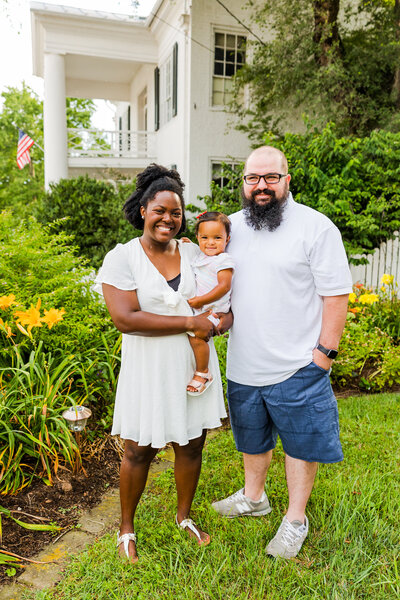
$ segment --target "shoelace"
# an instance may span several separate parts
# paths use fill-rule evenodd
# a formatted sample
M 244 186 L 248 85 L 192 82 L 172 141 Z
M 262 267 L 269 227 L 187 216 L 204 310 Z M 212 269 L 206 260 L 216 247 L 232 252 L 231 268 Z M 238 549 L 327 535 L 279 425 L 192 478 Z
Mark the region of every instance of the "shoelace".
M 245 499 L 245 497 L 242 491 L 240 490 L 238 490 L 238 491 L 228 498 L 227 499 L 226 501 L 229 503 L 233 503 L 240 499 L 241 500 Z
M 301 527 L 297 529 L 293 527 L 289 521 L 286 521 L 283 525 L 282 536 L 282 540 L 289 545 L 294 545 L 298 538 L 301 537 L 302 531 L 302 527 Z

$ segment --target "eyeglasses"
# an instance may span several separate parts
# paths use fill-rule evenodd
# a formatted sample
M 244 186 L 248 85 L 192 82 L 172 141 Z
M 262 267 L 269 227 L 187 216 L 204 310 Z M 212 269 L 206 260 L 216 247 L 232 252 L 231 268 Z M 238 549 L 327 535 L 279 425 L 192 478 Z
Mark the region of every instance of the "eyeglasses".
M 245 183 L 250 185 L 254 185 L 259 183 L 260 179 L 264 179 L 266 184 L 276 184 L 280 182 L 281 178 L 287 177 L 287 174 L 272 173 L 268 173 L 264 175 L 253 174 L 249 174 L 242 177 Z

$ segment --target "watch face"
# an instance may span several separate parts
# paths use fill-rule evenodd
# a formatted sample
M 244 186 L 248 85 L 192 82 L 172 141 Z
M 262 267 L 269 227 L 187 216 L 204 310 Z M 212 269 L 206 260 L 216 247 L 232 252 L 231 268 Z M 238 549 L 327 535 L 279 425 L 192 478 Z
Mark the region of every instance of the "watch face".
M 329 350 L 327 354 L 328 357 L 332 359 L 336 358 L 336 357 L 338 353 L 338 351 L 334 350 Z

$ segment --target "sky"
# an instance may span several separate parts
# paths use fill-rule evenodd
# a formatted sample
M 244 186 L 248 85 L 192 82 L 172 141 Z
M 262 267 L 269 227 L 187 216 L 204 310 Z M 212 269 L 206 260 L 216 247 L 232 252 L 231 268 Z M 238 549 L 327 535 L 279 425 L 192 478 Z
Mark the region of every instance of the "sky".
M 29 0 L 0 0 L 0 54 L 2 58 L 0 62 L 0 93 L 4 91 L 7 86 L 20 87 L 23 80 L 43 99 L 43 80 L 32 75 L 31 25 L 30 21 Z M 128 0 L 43 0 L 48 4 L 71 6 L 87 9 L 105 11 L 128 14 L 132 14 L 132 3 Z M 106 123 L 106 128 L 113 129 L 113 120 L 114 110 L 111 104 L 104 101 L 96 101 L 97 110 L 93 120 L 94 126 L 104 128 Z M 156 0 L 140 0 L 137 14 L 141 16 L 148 16 Z M 11 57 L 7 60 L 3 57 Z

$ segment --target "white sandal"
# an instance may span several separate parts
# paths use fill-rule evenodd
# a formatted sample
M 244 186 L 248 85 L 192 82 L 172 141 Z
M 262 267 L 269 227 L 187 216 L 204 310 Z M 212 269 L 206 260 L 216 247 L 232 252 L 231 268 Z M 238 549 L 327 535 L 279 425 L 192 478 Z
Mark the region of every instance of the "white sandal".
M 213 377 L 208 369 L 208 373 L 204 373 L 197 371 L 194 372 L 194 375 L 204 378 L 207 382 L 201 382 L 193 379 L 188 383 L 187 387 L 191 386 L 192 387 L 197 388 L 195 392 L 187 390 L 187 394 L 194 396 L 200 396 L 209 388 L 213 381 Z
M 180 524 L 178 521 L 177 514 L 175 520 L 177 525 L 180 529 L 184 530 L 187 528 L 191 530 L 195 535 L 197 538 L 197 543 L 200 545 L 208 545 L 210 542 L 210 537 L 207 542 L 207 540 L 203 540 L 197 527 L 193 521 L 193 520 L 189 518 L 183 519 Z
M 118 530 L 117 537 L 117 549 L 123 542 L 124 546 L 124 551 L 127 558 L 130 559 L 134 557 L 130 557 L 129 552 L 129 542 L 132 541 L 136 544 L 136 537 L 135 533 L 127 533 L 120 535 L 120 533 Z M 137 557 L 133 562 L 137 562 Z

